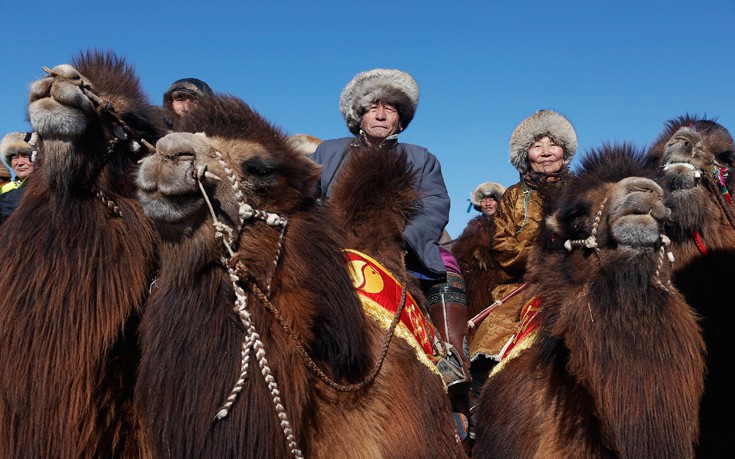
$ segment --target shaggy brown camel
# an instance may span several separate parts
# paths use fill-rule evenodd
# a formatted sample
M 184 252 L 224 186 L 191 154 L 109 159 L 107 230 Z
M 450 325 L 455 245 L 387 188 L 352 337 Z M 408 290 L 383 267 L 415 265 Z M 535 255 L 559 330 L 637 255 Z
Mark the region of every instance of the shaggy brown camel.
M 735 322 L 734 302 L 729 288 L 735 263 L 735 210 L 730 193 L 735 187 L 733 164 L 735 157 L 735 143 L 727 130 L 713 120 L 687 115 L 670 120 L 649 153 L 651 159 L 658 168 L 657 180 L 666 192 L 666 205 L 672 209 L 672 215 L 666 226 L 666 232 L 672 239 L 672 251 L 676 258 L 673 282 L 700 316 L 707 350 L 707 374 L 700 412 L 700 438 L 696 456 L 718 458 L 728 454 L 732 447 L 731 436 L 735 429 L 735 380 L 731 366 L 732 357 L 735 353 L 735 340 L 729 326 Z
M 526 310 L 540 310 L 525 331 L 531 331 L 526 340 L 520 341 L 487 381 L 482 395 L 475 456 L 484 458 L 531 457 L 551 457 L 692 458 L 698 431 L 698 407 L 703 388 L 704 346 L 694 312 L 670 283 L 670 262 L 665 255 L 668 239 L 662 231 L 670 212 L 663 204 L 663 190 L 654 181 L 636 175 L 646 175 L 641 154 L 628 146 L 607 146 L 586 156 L 579 175 L 568 182 L 547 222 L 528 273 L 529 288 L 539 301 L 529 303 Z
M 416 360 L 415 349 L 398 337 L 390 342 L 383 360 L 381 350 L 387 343 L 388 332 L 364 314 L 346 268 L 345 237 L 327 208 L 317 204 L 314 194 L 319 167 L 288 145 L 287 138 L 237 98 L 218 95 L 201 103 L 180 128 L 203 133 L 173 133 L 158 141 L 156 154 L 144 160 L 137 184 L 145 212 L 154 220 L 162 238 L 160 274 L 149 299 L 141 325 L 142 358 L 135 400 L 143 412 L 147 440 L 158 456 L 254 457 L 456 457 L 462 454 L 451 429 L 448 404 L 438 376 Z
M 50 75 L 31 85 L 29 111 L 31 123 L 42 139 L 36 172 L 19 207 L 4 224 L 0 240 L 0 258 L 12 261 L 12 268 L 0 271 L 0 422 L 0 455 L 7 457 L 115 457 L 140 455 L 137 418 L 131 407 L 138 352 L 135 334 L 141 310 L 155 269 L 155 230 L 143 214 L 135 196 L 134 173 L 141 151 L 135 139 L 157 140 L 162 130 L 131 66 L 111 53 L 90 52 L 77 56 L 70 65 L 61 65 L 49 70 Z

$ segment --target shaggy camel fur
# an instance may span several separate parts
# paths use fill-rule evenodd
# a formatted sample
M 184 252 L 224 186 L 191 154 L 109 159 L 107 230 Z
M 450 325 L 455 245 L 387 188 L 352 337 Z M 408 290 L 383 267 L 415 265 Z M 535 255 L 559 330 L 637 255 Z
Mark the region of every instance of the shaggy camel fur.
M 672 215 L 666 226 L 666 233 L 672 238 L 672 250 L 676 258 L 673 282 L 700 316 L 707 350 L 707 374 L 700 414 L 700 440 L 697 449 L 697 457 L 721 457 L 732 448 L 731 436 L 735 429 L 735 378 L 731 369 L 735 346 L 731 326 L 735 321 L 734 301 L 729 287 L 735 263 L 735 209 L 729 194 L 735 187 L 733 164 L 735 157 L 735 144 L 727 130 L 713 120 L 687 115 L 668 121 L 664 130 L 649 152 L 650 158 L 658 168 L 657 180 L 666 192 L 666 203 L 672 210 Z
M 0 273 L 0 405 L 0 450 L 3 457 L 115 457 L 140 455 L 137 418 L 131 406 L 138 352 L 135 332 L 155 267 L 155 230 L 143 214 L 135 196 L 134 173 L 140 154 L 132 138 L 156 141 L 163 130 L 155 120 L 155 109 L 146 101 L 132 67 L 111 53 L 90 52 L 77 56 L 72 64 L 54 67 L 49 76 L 31 85 L 29 114 L 31 123 L 42 139 L 37 168 L 19 207 L 4 224 L 0 240 L 0 257 L 10 263 Z

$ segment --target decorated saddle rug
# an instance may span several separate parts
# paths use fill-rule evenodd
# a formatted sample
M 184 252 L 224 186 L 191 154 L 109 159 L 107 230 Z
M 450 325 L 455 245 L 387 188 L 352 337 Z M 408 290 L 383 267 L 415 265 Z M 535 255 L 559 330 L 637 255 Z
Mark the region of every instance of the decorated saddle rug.
M 388 330 L 401 301 L 403 286 L 379 263 L 367 255 L 351 249 L 344 250 L 349 274 L 361 300 L 362 306 L 366 314 L 378 322 L 384 330 Z M 411 295 L 406 291 L 405 305 L 394 333 L 414 349 L 417 359 L 434 373 L 439 375 L 436 364 L 440 356 L 435 352 L 433 344 L 435 340 L 436 333 L 432 324 L 427 319 Z
M 539 312 L 542 310 L 542 302 L 540 296 L 535 296 L 526 302 L 521 311 L 521 318 L 516 331 L 511 337 L 500 352 L 500 361 L 494 368 L 491 375 L 501 370 L 506 362 L 512 359 L 516 356 L 523 350 L 531 346 L 535 340 L 540 322 Z
M 472 362 L 485 358 L 498 362 L 500 360 L 504 346 L 518 329 L 522 308 L 531 295 L 524 291 L 505 300 L 482 321 L 477 328 L 473 329 L 470 344 L 470 357 Z

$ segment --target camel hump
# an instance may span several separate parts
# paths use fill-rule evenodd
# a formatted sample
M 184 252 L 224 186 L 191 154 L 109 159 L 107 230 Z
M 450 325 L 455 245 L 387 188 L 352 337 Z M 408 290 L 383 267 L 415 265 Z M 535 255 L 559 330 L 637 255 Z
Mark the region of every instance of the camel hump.
M 382 222 L 394 222 L 402 228 L 406 223 L 419 209 L 420 192 L 414 185 L 416 174 L 412 169 L 405 152 L 401 148 L 389 149 L 359 146 L 361 147 L 350 147 L 346 154 L 342 169 L 333 187 L 331 200 L 342 210 L 342 215 L 349 216 L 355 221 Z

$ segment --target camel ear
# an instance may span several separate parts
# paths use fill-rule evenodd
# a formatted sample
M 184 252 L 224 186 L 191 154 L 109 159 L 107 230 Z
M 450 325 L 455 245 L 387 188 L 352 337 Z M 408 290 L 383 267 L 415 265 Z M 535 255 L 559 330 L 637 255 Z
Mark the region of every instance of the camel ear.
M 722 164 L 727 166 L 732 167 L 735 162 L 735 152 L 733 151 L 724 151 L 726 152 L 719 153 L 716 157 L 717 161 Z

